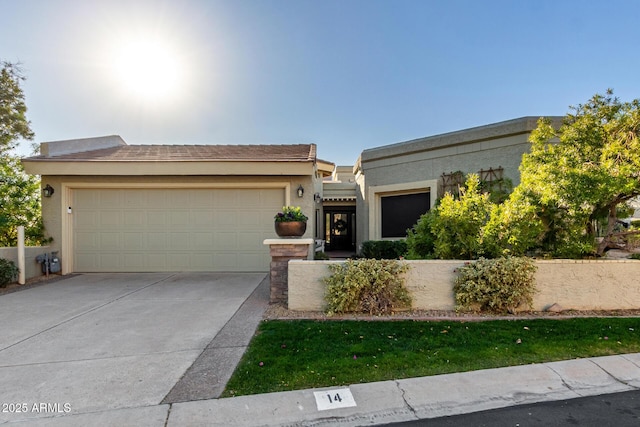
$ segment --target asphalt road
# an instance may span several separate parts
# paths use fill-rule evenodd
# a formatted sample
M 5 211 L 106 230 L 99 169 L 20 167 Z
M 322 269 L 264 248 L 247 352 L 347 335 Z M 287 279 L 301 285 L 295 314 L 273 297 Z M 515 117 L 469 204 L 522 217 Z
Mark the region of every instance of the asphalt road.
M 640 426 L 640 390 L 567 400 L 524 405 L 461 415 L 393 424 L 388 426 L 412 427 L 417 426 L 440 427 L 462 426 L 486 427 L 531 427 L 574 426 L 595 427 L 616 426 L 614 427 Z

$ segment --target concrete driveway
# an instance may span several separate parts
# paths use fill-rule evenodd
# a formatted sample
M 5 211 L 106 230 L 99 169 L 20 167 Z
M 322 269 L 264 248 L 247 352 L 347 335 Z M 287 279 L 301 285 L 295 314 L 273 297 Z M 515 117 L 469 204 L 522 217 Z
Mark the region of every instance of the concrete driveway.
M 117 274 L 83 274 L 31 289 L 0 296 L 0 405 L 0 422 L 70 413 L 75 414 L 125 408 L 159 405 L 193 363 L 265 277 L 265 273 L 158 273 L 136 274 L 121 273 Z

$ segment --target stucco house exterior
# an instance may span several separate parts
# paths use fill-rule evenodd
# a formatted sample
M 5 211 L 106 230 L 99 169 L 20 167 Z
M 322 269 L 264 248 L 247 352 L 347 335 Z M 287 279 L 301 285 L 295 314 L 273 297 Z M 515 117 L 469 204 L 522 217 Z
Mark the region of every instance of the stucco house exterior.
M 488 172 L 488 176 L 508 178 L 516 185 L 519 179 L 518 167 L 522 156 L 529 149 L 528 136 L 537 125 L 538 116 L 517 119 L 364 150 L 354 166 L 338 166 L 317 158 L 315 144 L 281 145 L 129 145 L 118 136 L 41 143 L 41 155 L 22 159 L 27 173 L 42 175 L 42 187 L 54 189 L 50 197 L 43 197 L 43 217 L 47 233 L 53 238 L 52 250 L 59 250 L 64 274 L 79 272 L 209 271 L 268 271 L 270 254 L 262 241 L 274 237 L 273 216 L 285 205 L 300 206 L 310 219 L 305 236 L 323 241 L 327 251 L 357 252 L 363 241 L 400 238 L 447 188 L 456 172 Z M 554 124 L 560 124 L 561 117 L 553 117 Z
M 357 183 L 356 206 L 358 214 L 357 239 L 358 245 L 367 240 L 389 239 L 405 237 L 404 231 L 412 226 L 422 213 L 434 206 L 436 200 L 447 190 L 447 180 L 455 182 L 452 178 L 461 177 L 468 173 L 478 173 L 489 179 L 509 179 L 515 187 L 519 182 L 519 167 L 522 156 L 530 147 L 528 140 L 531 131 L 536 128 L 539 117 L 531 116 L 408 141 L 364 150 L 354 168 Z M 554 126 L 560 126 L 563 117 L 550 117 Z

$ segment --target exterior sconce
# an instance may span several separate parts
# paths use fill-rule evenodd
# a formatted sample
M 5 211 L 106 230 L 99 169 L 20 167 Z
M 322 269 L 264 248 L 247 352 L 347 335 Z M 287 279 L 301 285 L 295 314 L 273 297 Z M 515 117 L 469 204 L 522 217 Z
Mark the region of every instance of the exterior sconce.
M 297 194 L 299 198 L 302 198 L 304 194 L 304 187 L 303 189 L 302 185 L 298 185 L 300 186 L 297 189 Z
M 55 192 L 53 187 L 52 187 L 48 184 L 43 188 L 42 192 L 44 197 L 51 197 L 54 192 Z
M 319 193 L 315 193 L 314 195 L 314 199 L 315 203 L 320 203 L 322 200 L 322 198 Z

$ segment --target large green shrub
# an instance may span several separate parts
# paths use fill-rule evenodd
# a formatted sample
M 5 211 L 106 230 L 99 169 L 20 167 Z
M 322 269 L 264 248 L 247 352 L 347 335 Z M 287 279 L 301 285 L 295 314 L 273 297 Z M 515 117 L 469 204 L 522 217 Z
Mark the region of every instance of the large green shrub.
M 348 260 L 343 264 L 333 264 L 328 266 L 333 274 L 323 279 L 327 287 L 325 297 L 328 314 L 353 312 L 366 313 L 373 315 L 390 313 L 398 309 L 410 308 L 412 300 L 405 286 L 403 274 L 409 269 L 406 264 L 396 260 L 359 259 L 361 260 Z
M 378 241 L 365 241 L 362 245 L 362 257 L 366 258 L 381 259 L 398 259 L 407 255 L 407 243 L 403 240 L 380 240 Z
M 431 232 L 435 236 L 434 251 L 437 258 L 444 259 L 476 259 L 484 254 L 486 249 L 483 244 L 483 228 L 488 221 L 495 204 L 490 201 L 488 193 L 481 193 L 478 175 L 469 174 L 464 188 L 460 189 L 460 196 L 457 200 L 450 192 L 444 196 L 437 208 L 437 212 L 431 223 Z
M 412 229 L 407 230 L 407 236 L 406 240 L 407 248 L 407 259 L 431 259 L 435 258 L 435 241 L 436 237 L 433 233 L 432 229 L 432 225 L 438 210 L 433 209 L 422 215 Z
M 458 269 L 458 275 L 455 280 L 454 289 L 457 309 L 462 311 L 477 310 L 498 313 L 513 312 L 519 307 L 524 306 L 531 309 L 535 286 L 535 279 L 534 275 L 536 268 L 534 261 L 530 258 L 524 257 L 503 257 L 494 259 L 487 259 L 481 258 L 474 262 L 470 262 Z
M 0 287 L 3 288 L 7 286 L 11 282 L 15 281 L 18 275 L 19 271 L 14 262 L 1 258 L 0 259 Z

